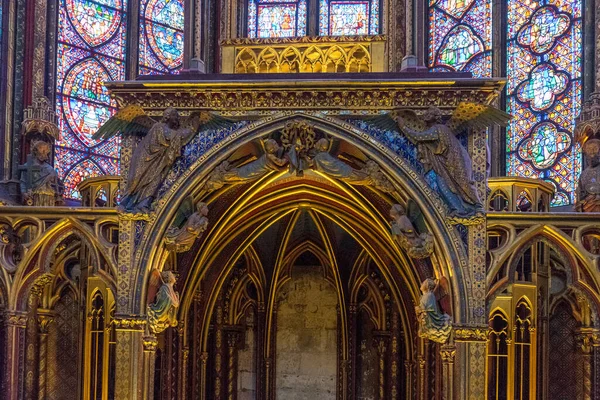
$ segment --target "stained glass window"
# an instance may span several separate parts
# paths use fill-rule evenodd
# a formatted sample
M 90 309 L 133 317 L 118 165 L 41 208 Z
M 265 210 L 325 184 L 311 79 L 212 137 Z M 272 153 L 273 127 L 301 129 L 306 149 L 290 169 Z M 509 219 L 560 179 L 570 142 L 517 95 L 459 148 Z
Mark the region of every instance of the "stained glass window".
M 509 175 L 544 179 L 554 184 L 558 191 L 551 205 L 558 206 L 574 203 L 575 186 L 581 167 L 579 150 L 572 136 L 575 118 L 579 113 L 581 102 L 581 67 L 582 19 L 581 0 L 542 0 L 532 1 L 510 0 L 508 4 L 507 61 L 507 110 L 514 116 L 507 133 L 507 171 Z
M 429 67 L 435 71 L 471 71 L 475 77 L 491 77 L 492 71 L 492 0 L 429 0 Z
M 307 5 L 305 0 L 288 1 L 268 0 L 248 0 L 248 37 L 255 38 L 285 37 L 306 36 Z
M 102 82 L 125 79 L 126 0 L 60 0 L 59 7 L 56 104 L 62 139 L 57 143 L 56 154 L 56 165 L 59 175 L 65 181 L 65 196 L 74 199 L 81 198 L 76 186 L 84 178 L 105 174 L 119 174 L 119 141 L 116 137 L 108 140 L 96 141 L 91 137 L 115 110 L 116 103 L 112 100 Z
M 325 36 L 352 35 L 359 35 L 378 34 L 380 13 L 378 0 L 320 0 L 319 23 L 320 35 Z
M 176 71 L 181 67 L 183 60 L 183 53 L 184 5 L 183 0 L 142 0 L 140 6 L 140 30 L 139 53 L 139 73 L 145 75 L 152 74 L 171 73 Z

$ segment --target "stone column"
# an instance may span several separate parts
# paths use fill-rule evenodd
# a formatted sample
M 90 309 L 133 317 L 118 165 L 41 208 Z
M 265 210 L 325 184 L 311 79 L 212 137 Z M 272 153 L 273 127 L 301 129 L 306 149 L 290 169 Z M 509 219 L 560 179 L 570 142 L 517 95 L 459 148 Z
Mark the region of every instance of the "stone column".
M 579 376 L 580 387 L 578 389 L 578 394 L 577 398 L 583 400 L 590 400 L 594 398 L 594 386 L 594 353 L 599 345 L 600 347 L 600 331 L 596 329 L 587 327 L 583 327 L 576 332 L 576 335 L 582 368 L 581 369 L 581 376 Z
M 189 358 L 189 346 L 184 346 L 185 332 L 185 321 L 179 321 L 177 326 L 178 342 L 178 398 L 182 399 L 186 398 L 187 380 L 186 382 L 188 364 Z
M 415 382 L 414 377 L 414 368 L 415 362 L 412 360 L 405 360 L 404 363 L 406 375 L 406 399 L 413 399 L 413 383 Z
M 237 398 L 237 351 L 240 332 L 233 327 L 228 329 L 226 334 L 227 338 L 227 394 L 226 396 L 227 400 L 233 400 Z
M 348 400 L 354 400 L 356 396 L 356 381 L 357 351 L 356 347 L 357 327 L 357 304 L 351 303 L 348 308 L 349 312 L 348 322 L 349 330 L 348 337 L 349 345 L 348 343 L 349 363 L 350 363 L 348 373 L 349 379 L 348 386 Z
M 458 399 L 463 399 L 476 400 L 484 397 L 486 380 L 485 377 L 486 361 L 487 325 L 479 325 L 461 326 L 457 325 L 454 329 L 454 336 L 456 352 L 454 356 L 455 373 L 453 398 Z
M 38 310 L 37 321 L 38 319 L 38 353 L 39 362 L 38 375 L 38 399 L 42 400 L 46 399 L 46 391 L 47 381 L 46 377 L 47 369 L 47 356 L 48 332 L 50 324 L 54 321 L 54 317 L 50 312 L 50 310 Z
M 143 367 L 144 375 L 142 400 L 154 400 L 154 374 L 156 350 L 158 345 L 157 339 L 155 335 L 150 334 L 143 337 Z
M 418 378 L 417 382 L 418 388 L 418 400 L 428 400 L 428 376 L 427 372 L 428 356 L 428 342 L 424 339 L 418 339 L 421 344 L 417 361 L 418 368 Z
M 379 400 L 386 400 L 386 359 L 388 344 L 389 336 L 389 332 L 381 332 L 376 335 L 374 344 L 377 350 L 378 358 L 378 392 Z
M 454 361 L 456 353 L 456 347 L 453 345 L 443 345 L 440 351 L 442 361 L 443 381 L 443 400 L 452 400 L 454 391 Z
M 256 379 L 256 400 L 265 400 L 265 396 L 266 378 L 264 357 L 265 359 L 265 350 L 264 346 L 266 339 L 265 329 L 266 319 L 266 307 L 264 302 L 259 302 L 257 309 L 256 341 L 257 374 Z
M 201 360 L 200 381 L 200 399 L 202 400 L 206 400 L 207 398 L 206 382 L 207 374 L 207 363 L 209 355 L 208 352 L 202 352 L 200 359 Z
M 21 371 L 24 366 L 25 346 L 25 335 L 26 331 L 27 317 L 25 313 L 16 311 L 8 311 L 6 314 L 6 344 L 7 348 L 5 353 L 7 357 L 5 361 L 5 368 L 6 374 L 5 381 L 7 386 L 4 395 L 6 400 L 18 400 L 23 390 L 24 377 L 21 375 Z
M 148 378 L 149 382 L 145 382 L 144 377 L 144 354 L 143 339 L 146 326 L 146 319 L 138 315 L 129 316 L 117 315 L 113 321 L 115 325 L 116 335 L 116 357 L 115 386 L 115 399 L 120 400 L 143 399 L 143 393 L 147 391 L 144 387 L 144 384 L 153 385 L 153 374 Z

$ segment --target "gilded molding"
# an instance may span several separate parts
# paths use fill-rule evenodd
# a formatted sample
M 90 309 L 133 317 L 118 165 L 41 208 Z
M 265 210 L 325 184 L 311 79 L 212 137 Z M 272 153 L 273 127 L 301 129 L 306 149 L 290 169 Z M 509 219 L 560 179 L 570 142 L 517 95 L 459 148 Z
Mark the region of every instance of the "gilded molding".
M 112 321 L 116 329 L 120 330 L 139 331 L 144 331 L 148 322 L 145 318 L 137 317 L 115 317 Z
M 302 44 L 335 42 L 336 43 L 349 42 L 357 43 L 362 42 L 377 42 L 386 41 L 387 39 L 386 35 L 359 35 L 355 36 L 312 36 L 290 37 L 258 38 L 236 38 L 223 40 L 219 43 L 223 46 L 258 45 L 303 43 Z
M 484 325 L 475 326 L 455 325 L 454 328 L 454 340 L 458 342 L 486 342 L 488 333 L 488 327 Z

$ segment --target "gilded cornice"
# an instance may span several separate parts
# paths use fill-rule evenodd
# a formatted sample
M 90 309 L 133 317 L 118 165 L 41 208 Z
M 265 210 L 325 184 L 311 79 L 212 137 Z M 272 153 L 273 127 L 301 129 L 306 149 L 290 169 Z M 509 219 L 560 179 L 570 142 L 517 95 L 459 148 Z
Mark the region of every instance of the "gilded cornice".
M 488 327 L 485 325 L 454 325 L 454 340 L 457 342 L 486 342 L 487 340 Z
M 387 39 L 386 35 L 359 35 L 355 36 L 312 36 L 292 37 L 270 38 L 236 38 L 223 40 L 219 43 L 223 46 L 228 46 L 233 45 L 237 46 L 246 45 L 261 45 L 284 44 L 288 44 L 299 43 L 303 44 L 318 43 L 339 43 L 354 42 L 358 43 L 363 42 L 377 42 L 386 41 Z
M 113 319 L 113 323 L 116 329 L 120 330 L 137 331 L 144 331 L 146 327 L 147 323 L 147 319 L 136 316 L 134 317 L 117 317 Z
M 105 85 L 120 105 L 135 104 L 141 105 L 150 113 L 158 113 L 168 106 L 184 110 L 210 109 L 238 115 L 248 111 L 260 115 L 287 110 L 326 110 L 331 114 L 353 114 L 377 113 L 381 111 L 400 108 L 423 109 L 433 105 L 448 110 L 455 108 L 460 102 L 468 101 L 489 104 L 497 97 L 506 81 L 498 79 L 483 80 L 459 77 L 455 74 L 421 74 L 417 78 L 410 74 L 365 74 L 352 78 L 347 74 L 300 74 L 278 74 L 277 79 L 258 78 L 248 79 L 249 74 L 234 74 L 212 75 L 209 80 L 190 75 L 185 81 L 171 80 L 155 80 L 119 82 L 110 82 Z

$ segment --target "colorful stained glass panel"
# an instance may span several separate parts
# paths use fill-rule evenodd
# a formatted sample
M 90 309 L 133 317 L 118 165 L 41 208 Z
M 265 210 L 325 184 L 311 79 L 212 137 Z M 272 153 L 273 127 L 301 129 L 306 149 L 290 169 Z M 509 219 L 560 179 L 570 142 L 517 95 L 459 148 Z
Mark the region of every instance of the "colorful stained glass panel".
M 574 142 L 572 136 L 575 121 L 581 106 L 581 0 L 539 0 L 535 1 L 509 0 L 508 4 L 507 47 L 507 109 L 514 117 L 507 131 L 507 174 L 512 175 L 545 179 L 554 185 L 557 191 L 551 205 L 558 206 L 572 204 L 575 200 L 575 187 L 581 167 L 579 148 Z
M 262 38 L 285 37 L 303 36 L 306 35 L 306 0 L 300 0 L 296 2 L 278 2 L 270 0 L 250 0 L 248 8 L 248 36 Z
M 476 77 L 492 77 L 492 0 L 430 0 L 429 5 L 429 67 L 435 71 L 470 71 Z
M 349 3 L 331 2 L 330 7 L 330 35 L 363 35 L 368 33 L 369 19 L 369 5 L 367 2 L 361 3 Z
M 107 120 L 115 110 L 116 105 L 103 85 L 105 81 L 121 80 L 125 79 L 125 64 L 126 4 L 125 0 L 59 0 L 59 23 L 58 30 L 56 108 L 58 116 L 58 124 L 61 131 L 61 140 L 57 142 L 55 166 L 60 176 L 65 182 L 65 197 L 76 199 L 80 197 L 76 187 L 83 178 L 104 174 L 119 174 L 119 139 L 115 138 L 103 141 L 95 141 L 92 136 L 103 122 Z
M 319 18 L 320 34 L 326 36 L 347 36 L 358 35 L 379 34 L 379 4 L 377 0 L 361 1 L 346 0 L 342 1 L 321 0 L 320 5 Z
M 273 4 L 258 5 L 258 37 L 262 38 L 277 37 L 291 37 L 296 36 L 296 5 L 294 4 L 285 5 Z
M 184 40 L 183 36 L 184 22 L 184 5 L 183 0 L 142 0 L 140 14 L 139 74 L 150 74 L 173 73 L 180 69 L 183 63 L 183 54 Z

